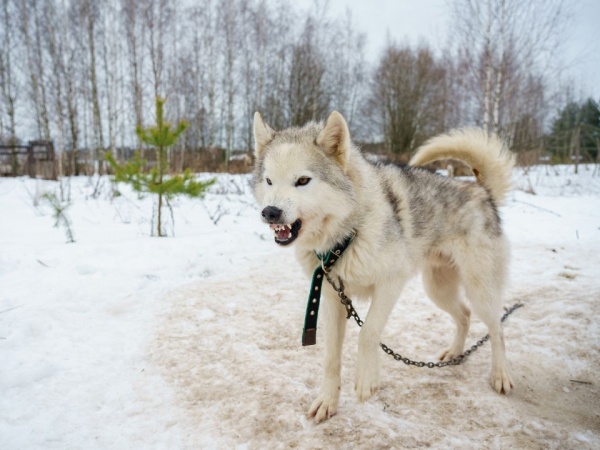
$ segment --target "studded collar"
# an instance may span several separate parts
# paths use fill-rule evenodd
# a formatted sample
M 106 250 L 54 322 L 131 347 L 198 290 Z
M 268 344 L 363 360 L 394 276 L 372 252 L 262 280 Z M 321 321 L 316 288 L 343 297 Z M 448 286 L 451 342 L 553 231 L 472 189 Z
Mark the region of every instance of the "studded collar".
M 314 345 L 316 342 L 316 335 L 318 315 L 323 281 L 324 277 L 331 269 L 351 243 L 357 234 L 355 230 L 344 241 L 338 244 L 324 255 L 314 252 L 321 263 L 315 270 L 312 277 L 311 287 L 309 292 L 302 338 L 302 346 Z

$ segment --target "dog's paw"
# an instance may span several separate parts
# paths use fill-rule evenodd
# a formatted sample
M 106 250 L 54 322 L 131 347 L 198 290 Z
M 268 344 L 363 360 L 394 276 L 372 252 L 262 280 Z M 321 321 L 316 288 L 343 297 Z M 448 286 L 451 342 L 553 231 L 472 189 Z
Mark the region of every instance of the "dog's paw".
M 494 369 L 492 372 L 490 381 L 492 386 L 498 393 L 503 394 L 507 394 L 511 391 L 514 386 L 513 382 L 510 376 L 505 368 L 500 368 L 498 369 Z
M 364 366 L 359 365 L 356 378 L 355 391 L 360 402 L 364 402 L 373 396 L 378 389 L 379 385 L 379 376 L 377 366 Z
M 337 395 L 333 395 L 324 393 L 319 394 L 317 398 L 313 402 L 310 407 L 308 413 L 308 417 L 310 418 L 314 417 L 315 422 L 319 423 L 324 421 L 335 415 L 337 411 L 339 399 L 339 391 Z
M 444 362 L 454 359 L 463 353 L 463 349 L 459 348 L 450 347 L 445 349 L 438 355 L 438 360 Z

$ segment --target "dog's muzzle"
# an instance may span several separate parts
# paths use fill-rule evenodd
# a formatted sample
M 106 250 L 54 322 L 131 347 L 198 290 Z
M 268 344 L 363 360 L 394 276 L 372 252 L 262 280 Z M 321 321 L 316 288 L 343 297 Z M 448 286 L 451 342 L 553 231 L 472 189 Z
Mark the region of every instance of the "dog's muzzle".
M 302 225 L 301 219 L 298 219 L 292 223 L 288 224 L 282 222 L 283 211 L 275 206 L 268 206 L 263 209 L 261 214 L 265 222 L 269 223 L 275 235 L 275 242 L 280 245 L 289 245 L 297 238 Z

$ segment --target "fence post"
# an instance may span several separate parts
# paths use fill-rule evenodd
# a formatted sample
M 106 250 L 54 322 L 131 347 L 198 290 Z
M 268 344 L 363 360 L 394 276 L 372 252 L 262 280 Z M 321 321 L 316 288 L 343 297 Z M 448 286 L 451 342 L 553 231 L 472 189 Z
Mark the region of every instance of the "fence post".
M 30 141 L 28 146 L 27 149 L 27 168 L 28 166 L 27 172 L 31 179 L 36 177 L 36 171 L 34 153 L 34 146 L 32 142 Z
M 58 162 L 55 157 L 55 151 L 53 141 L 49 141 L 47 144 L 47 149 L 48 159 L 50 162 L 52 169 L 51 176 L 53 181 L 58 179 L 58 166 L 57 162 Z

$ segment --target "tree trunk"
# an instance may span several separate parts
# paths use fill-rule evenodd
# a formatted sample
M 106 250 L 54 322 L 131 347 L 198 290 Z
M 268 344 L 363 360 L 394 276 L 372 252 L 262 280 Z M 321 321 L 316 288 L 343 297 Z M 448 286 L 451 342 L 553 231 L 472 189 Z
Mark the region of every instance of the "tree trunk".
M 157 153 L 157 160 L 159 180 L 158 183 L 161 187 L 163 183 L 163 177 L 165 170 L 166 157 L 165 152 L 165 147 L 160 146 L 156 149 Z M 157 225 L 157 233 L 158 237 L 163 237 L 162 226 L 162 213 L 163 197 L 163 193 L 159 191 L 158 198 Z
M 37 63 L 35 59 L 34 50 L 31 40 L 30 28 L 31 22 L 30 16 L 32 12 L 28 5 L 26 0 L 21 0 L 21 31 L 23 35 L 23 38 L 27 61 L 27 68 L 31 90 L 31 99 L 35 112 L 35 117 L 37 128 L 38 136 L 43 136 L 43 124 L 41 108 L 40 87 L 40 81 L 38 77 L 39 73 L 37 69 Z
M 40 15 L 38 10 L 37 1 L 34 4 L 35 34 L 37 61 L 38 67 L 35 69 L 38 71 L 40 79 L 40 97 L 41 103 L 40 107 L 42 124 L 42 138 L 48 140 L 50 139 L 50 122 L 48 110 L 48 104 L 45 79 L 45 66 L 43 58 L 42 43 L 42 27 L 40 21 Z
M 117 19 L 112 5 L 107 5 L 105 13 L 105 35 L 103 41 L 103 58 L 105 77 L 106 101 L 107 107 L 109 150 L 112 156 L 116 157 L 116 138 L 117 116 L 117 64 L 120 59 L 118 52 L 116 23 Z
M 491 45 L 492 37 L 492 25 L 493 21 L 492 0 L 487 0 L 487 23 L 484 40 L 484 46 L 483 50 L 484 54 L 484 69 L 485 77 L 484 81 L 483 104 L 484 108 L 483 115 L 483 127 L 486 132 L 490 131 L 491 104 L 492 90 L 493 64 L 492 58 L 493 58 Z
M 159 192 L 158 199 L 157 222 L 157 236 L 159 237 L 163 237 L 161 224 L 162 220 L 162 212 L 163 194 Z
M 574 132 L 572 144 L 572 154 L 574 155 L 575 163 L 575 171 L 574 169 L 575 174 L 578 174 L 578 168 L 580 156 L 580 132 L 581 126 L 577 125 Z
M 129 52 L 129 64 L 133 109 L 133 118 L 136 126 L 143 126 L 142 89 L 140 78 L 140 67 L 143 63 L 140 53 L 140 44 L 144 39 L 144 21 L 142 15 L 142 6 L 135 0 L 123 0 L 123 7 L 124 17 L 127 22 L 125 29 L 128 52 Z M 144 159 L 144 148 L 139 138 L 136 137 L 136 146 L 141 158 Z
M 94 128 L 94 158 L 98 163 L 98 173 L 103 175 L 103 165 L 100 152 L 104 147 L 103 134 L 98 89 L 95 45 L 94 20 L 92 6 L 92 0 L 87 0 L 86 6 L 87 10 L 87 17 L 88 45 L 90 60 L 90 75 L 92 103 L 92 108 Z
M 215 145 L 216 135 L 216 71 L 218 63 L 216 60 L 217 54 L 215 47 L 215 41 L 216 27 L 214 23 L 212 2 L 209 0 L 206 5 L 206 10 L 208 11 L 207 22 L 207 30 L 205 33 L 205 45 L 207 53 L 207 60 L 213 62 L 208 65 L 208 80 L 207 84 L 208 104 L 208 147 L 212 147 Z
M 53 4 L 48 4 L 46 7 L 45 21 L 49 24 L 47 37 L 48 48 L 51 58 L 55 81 L 55 113 L 54 113 L 57 131 L 57 145 L 56 145 L 59 174 L 62 177 L 62 156 L 65 150 L 64 124 L 65 120 L 64 116 L 63 101 L 64 65 L 63 67 L 64 50 L 63 43 L 59 34 L 61 28 L 58 17 L 65 12 L 61 11 L 57 12 Z
M 493 127 L 492 131 L 496 134 L 500 133 L 499 132 L 500 118 L 500 105 L 502 97 L 502 84 L 503 72 L 502 66 L 497 70 L 496 77 L 496 84 L 494 94 L 493 122 Z
M 16 90 L 13 85 L 14 81 L 13 77 L 12 54 L 12 29 L 10 26 L 10 20 L 8 8 L 8 1 L 3 1 L 3 8 L 4 36 L 4 50 L 0 50 L 0 79 L 2 96 L 8 117 L 8 123 L 9 145 L 16 145 Z M 15 168 L 18 169 L 18 162 L 15 156 L 14 161 Z M 15 173 L 19 171 L 15 169 Z

